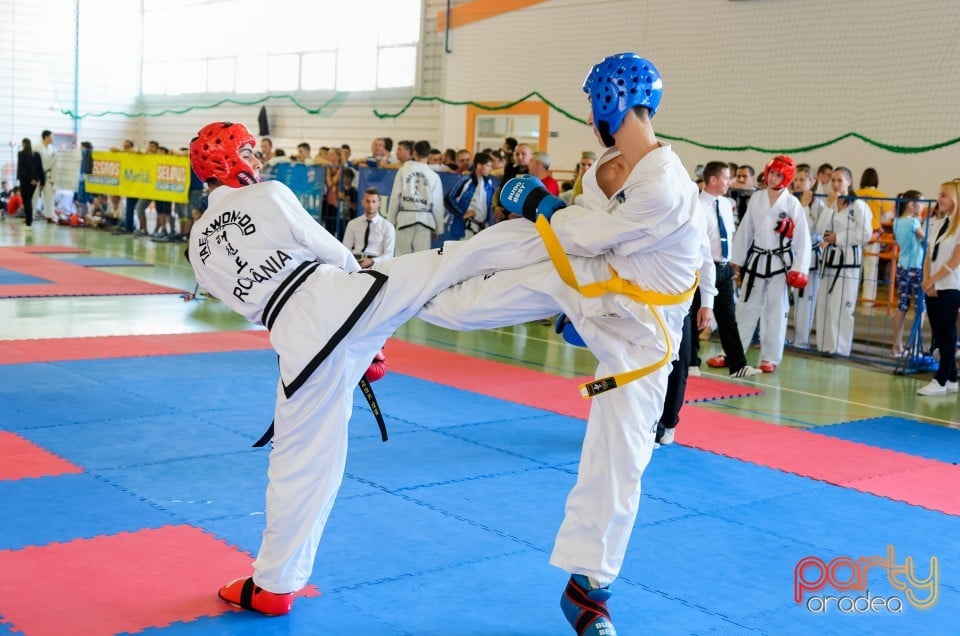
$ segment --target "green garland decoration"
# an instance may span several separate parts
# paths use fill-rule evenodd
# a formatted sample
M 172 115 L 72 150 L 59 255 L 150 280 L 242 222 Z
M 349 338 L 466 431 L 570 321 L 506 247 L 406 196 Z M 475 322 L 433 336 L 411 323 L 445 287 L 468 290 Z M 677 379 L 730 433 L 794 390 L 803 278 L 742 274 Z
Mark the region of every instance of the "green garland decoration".
M 856 132 L 849 132 L 825 142 L 790 148 L 770 148 L 750 145 L 730 146 L 702 143 L 692 139 L 658 132 L 656 136 L 672 141 L 682 142 L 709 150 L 732 152 L 755 151 L 768 154 L 798 154 L 820 149 L 833 145 L 848 138 L 855 138 L 875 147 L 895 153 L 904 154 L 918 154 L 932 151 L 960 143 L 960 136 L 938 143 L 922 146 L 908 146 L 888 144 L 875 140 Z M 538 92 L 534 91 L 519 99 L 498 105 L 481 104 L 474 101 L 455 101 L 433 96 L 428 97 L 418 96 L 411 98 L 403 108 L 395 113 L 383 113 L 375 109 L 373 114 L 380 119 L 397 118 L 401 116 L 416 102 L 438 102 L 448 105 L 460 106 L 469 105 L 487 111 L 506 110 L 535 96 L 551 108 L 569 119 L 578 123 L 586 125 L 586 120 L 577 117 L 546 98 Z
M 180 109 L 166 109 L 162 111 L 151 113 L 142 112 L 138 113 L 130 113 L 119 111 L 105 111 L 97 113 L 78 114 L 69 109 L 61 109 L 61 113 L 75 119 L 83 119 L 89 117 L 102 117 L 112 115 L 131 118 L 140 117 L 158 117 L 170 114 L 184 114 L 193 110 L 215 108 L 225 104 L 247 106 L 260 104 L 272 99 L 286 99 L 302 110 L 311 115 L 323 115 L 325 109 L 338 105 L 346 99 L 347 94 L 343 92 L 338 92 L 318 108 L 311 108 L 302 103 L 299 99 L 290 94 L 270 95 L 254 100 L 241 100 L 230 98 L 226 98 L 212 104 L 190 106 Z
M 789 148 L 771 148 L 751 145 L 731 146 L 704 143 L 684 137 L 657 132 L 658 137 L 672 141 L 681 142 L 709 150 L 732 152 L 754 151 L 769 154 L 800 154 L 827 147 L 852 137 L 878 148 L 898 154 L 918 154 L 940 149 L 960 143 L 960 136 L 941 142 L 923 146 L 908 146 L 883 143 L 856 132 L 850 132 L 821 143 Z M 151 113 L 144 112 L 134 113 L 119 111 L 107 111 L 79 114 L 67 109 L 60 109 L 61 113 L 73 119 L 83 119 L 89 117 L 120 116 L 132 118 L 139 117 L 158 117 L 170 114 L 184 114 L 194 110 L 215 108 L 225 104 L 248 106 L 260 104 L 269 100 L 286 99 L 309 115 L 325 115 L 324 111 L 340 104 L 346 99 L 347 93 L 339 91 L 319 107 L 310 108 L 292 94 L 270 95 L 255 100 L 242 100 L 226 98 L 209 105 L 196 105 L 178 109 L 168 109 Z M 497 111 L 509 109 L 532 98 L 537 98 L 558 113 L 575 122 L 586 125 L 586 120 L 576 116 L 556 104 L 538 92 L 534 91 L 516 100 L 496 105 L 483 104 L 471 100 L 456 101 L 434 96 L 414 96 L 396 113 L 385 113 L 374 108 L 373 113 L 378 119 L 397 119 L 418 102 L 438 102 L 446 105 L 459 106 L 469 105 L 487 111 Z

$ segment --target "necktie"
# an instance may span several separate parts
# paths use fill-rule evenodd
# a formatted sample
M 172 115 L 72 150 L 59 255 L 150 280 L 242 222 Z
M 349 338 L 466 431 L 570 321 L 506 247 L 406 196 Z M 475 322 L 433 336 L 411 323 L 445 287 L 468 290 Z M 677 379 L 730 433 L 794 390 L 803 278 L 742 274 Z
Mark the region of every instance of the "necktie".
M 931 260 L 936 260 L 938 256 L 939 250 L 940 240 L 945 234 L 948 228 L 949 224 L 949 218 L 947 218 L 942 225 L 936 236 L 931 256 Z
M 719 209 L 719 199 L 715 199 L 715 204 L 721 248 L 722 260 L 726 261 L 728 258 L 728 242 L 726 229 Z
M 367 223 L 364 234 L 364 240 L 363 247 L 361 253 L 366 255 L 366 253 L 369 242 L 371 227 L 371 220 L 367 218 L 366 223 Z

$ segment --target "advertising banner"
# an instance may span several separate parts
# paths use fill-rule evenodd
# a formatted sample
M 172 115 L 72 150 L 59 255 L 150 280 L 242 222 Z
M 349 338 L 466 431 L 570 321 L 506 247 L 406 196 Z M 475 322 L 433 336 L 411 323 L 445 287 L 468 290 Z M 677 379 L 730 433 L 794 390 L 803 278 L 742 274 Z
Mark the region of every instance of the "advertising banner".
M 86 192 L 122 196 L 154 201 L 187 202 L 190 174 L 189 157 L 179 155 L 143 154 L 116 152 L 93 151 L 93 171 L 86 179 Z

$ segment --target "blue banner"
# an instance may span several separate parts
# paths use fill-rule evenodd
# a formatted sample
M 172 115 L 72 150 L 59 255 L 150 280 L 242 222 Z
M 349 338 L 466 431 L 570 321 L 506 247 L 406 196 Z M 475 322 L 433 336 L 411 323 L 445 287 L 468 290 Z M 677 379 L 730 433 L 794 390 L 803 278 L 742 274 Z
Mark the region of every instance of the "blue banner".
M 263 180 L 271 179 L 281 181 L 291 189 L 308 212 L 338 237 L 342 229 L 339 215 L 334 219 L 323 219 L 323 204 L 326 192 L 325 183 L 325 167 L 295 163 L 283 163 L 273 166 L 265 167 L 260 174 Z M 362 213 L 361 201 L 365 189 L 375 186 L 381 195 L 381 211 L 385 214 L 396 176 L 397 170 L 352 166 L 358 174 L 356 209 L 358 215 Z M 439 173 L 445 196 L 459 179 L 460 175 L 452 173 Z M 434 245 L 438 247 L 447 236 L 441 235 Z M 498 184 L 498 180 L 494 178 L 495 188 Z

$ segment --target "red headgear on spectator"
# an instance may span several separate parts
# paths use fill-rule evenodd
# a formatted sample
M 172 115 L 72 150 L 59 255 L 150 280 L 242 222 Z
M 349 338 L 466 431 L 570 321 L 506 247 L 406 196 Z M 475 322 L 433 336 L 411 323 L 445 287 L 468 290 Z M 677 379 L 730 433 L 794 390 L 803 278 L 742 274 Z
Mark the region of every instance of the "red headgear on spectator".
M 256 139 L 243 124 L 227 122 L 216 122 L 203 127 L 190 144 L 190 156 L 191 166 L 201 180 L 216 179 L 225 185 L 237 188 L 259 182 L 259 178 L 246 162 L 241 159 L 239 152 L 244 145 L 256 146 Z

